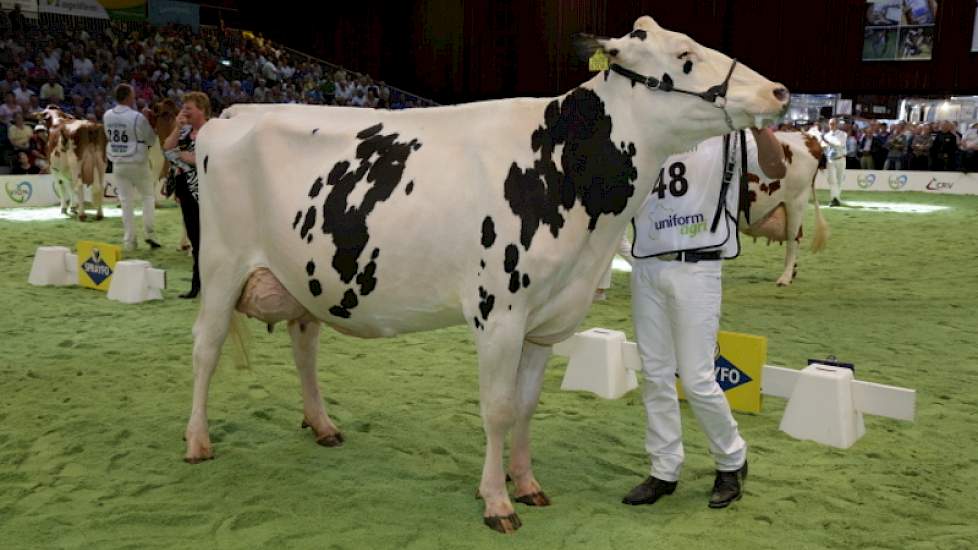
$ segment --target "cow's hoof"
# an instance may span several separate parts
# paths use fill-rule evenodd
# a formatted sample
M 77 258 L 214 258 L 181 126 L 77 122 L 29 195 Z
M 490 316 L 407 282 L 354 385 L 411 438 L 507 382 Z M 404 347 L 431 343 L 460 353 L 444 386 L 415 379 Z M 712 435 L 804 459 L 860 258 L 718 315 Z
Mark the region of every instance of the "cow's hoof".
M 84 222 L 87 220 L 87 216 L 84 214 L 79 214 L 78 216 L 78 220 L 82 222 Z
M 212 454 L 208 456 L 194 457 L 184 457 L 184 461 L 189 464 L 198 464 L 207 461 L 212 460 L 216 457 Z
M 103 218 L 104 217 L 102 213 L 98 213 L 95 217 L 96 222 L 97 221 L 101 221 Z
M 541 491 L 533 493 L 515 497 L 514 501 L 530 506 L 549 506 L 551 503 L 550 499 Z
M 485 525 L 498 532 L 506 534 L 514 532 L 522 526 L 521 522 L 516 513 L 514 513 L 507 516 L 496 516 L 484 517 L 484 521 Z
M 316 442 L 320 445 L 326 447 L 338 447 L 343 445 L 344 441 L 342 434 L 338 432 L 338 433 L 330 435 L 326 435 L 317 438 Z
M 304 419 L 301 424 L 301 429 L 311 428 L 316 435 L 316 443 L 325 447 L 341 447 L 345 440 L 341 432 L 337 432 L 334 434 L 319 435 L 315 428 Z
M 62 213 L 60 214 L 67 215 L 68 213 L 68 209 L 66 208 L 61 208 L 60 212 Z

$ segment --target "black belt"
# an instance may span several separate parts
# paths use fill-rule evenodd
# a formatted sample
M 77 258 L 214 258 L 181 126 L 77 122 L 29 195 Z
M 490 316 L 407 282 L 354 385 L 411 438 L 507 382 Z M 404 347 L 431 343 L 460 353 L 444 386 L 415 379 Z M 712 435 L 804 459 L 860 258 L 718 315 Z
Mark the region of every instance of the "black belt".
M 701 261 L 714 261 L 722 259 L 722 252 L 717 250 L 713 251 L 683 251 L 676 253 L 657 256 L 660 260 L 667 261 L 680 261 L 690 263 L 695 263 Z

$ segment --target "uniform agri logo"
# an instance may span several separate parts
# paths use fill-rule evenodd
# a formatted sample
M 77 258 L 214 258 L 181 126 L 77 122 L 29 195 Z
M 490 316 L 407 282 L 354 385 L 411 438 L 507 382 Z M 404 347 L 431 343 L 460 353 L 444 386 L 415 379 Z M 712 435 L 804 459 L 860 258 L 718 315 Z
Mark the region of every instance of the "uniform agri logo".
M 876 178 L 875 174 L 870 174 L 866 175 L 861 175 L 857 177 L 857 186 L 862 189 L 867 189 L 871 187 L 875 184 Z
M 888 183 L 889 187 L 893 190 L 897 190 L 901 189 L 907 185 L 908 181 L 908 177 L 905 175 L 898 176 L 890 176 L 888 179 Z
M 97 248 L 92 248 L 90 258 L 82 264 L 82 269 L 96 285 L 100 285 L 103 281 L 112 275 L 112 269 L 101 257 L 101 251 Z
M 23 204 L 29 201 L 32 195 L 33 191 L 31 183 L 26 181 L 22 181 L 13 185 L 12 181 L 5 184 L 5 191 L 10 200 L 18 204 Z

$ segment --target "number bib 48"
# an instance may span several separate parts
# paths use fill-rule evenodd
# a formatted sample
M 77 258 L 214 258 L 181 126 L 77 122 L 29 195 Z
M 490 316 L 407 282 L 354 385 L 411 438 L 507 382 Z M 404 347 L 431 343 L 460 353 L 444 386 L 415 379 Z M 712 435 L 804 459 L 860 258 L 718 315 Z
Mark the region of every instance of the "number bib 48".
M 736 220 L 739 192 L 736 182 L 740 170 L 722 198 L 723 136 L 707 139 L 691 151 L 670 156 L 660 170 L 649 197 L 634 219 L 635 231 L 633 255 L 640 258 L 691 250 L 722 249 L 725 257 L 735 257 L 739 251 L 736 234 Z M 712 232 L 714 219 L 718 214 L 721 218 Z

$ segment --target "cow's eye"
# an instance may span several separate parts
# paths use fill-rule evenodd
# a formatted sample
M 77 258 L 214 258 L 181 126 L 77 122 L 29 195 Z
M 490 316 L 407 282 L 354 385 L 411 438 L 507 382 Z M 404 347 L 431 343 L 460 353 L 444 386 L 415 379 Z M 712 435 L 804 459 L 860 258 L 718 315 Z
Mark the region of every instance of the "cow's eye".
M 692 71 L 693 65 L 692 61 L 687 60 L 684 64 L 683 69 L 684 74 L 688 74 Z

